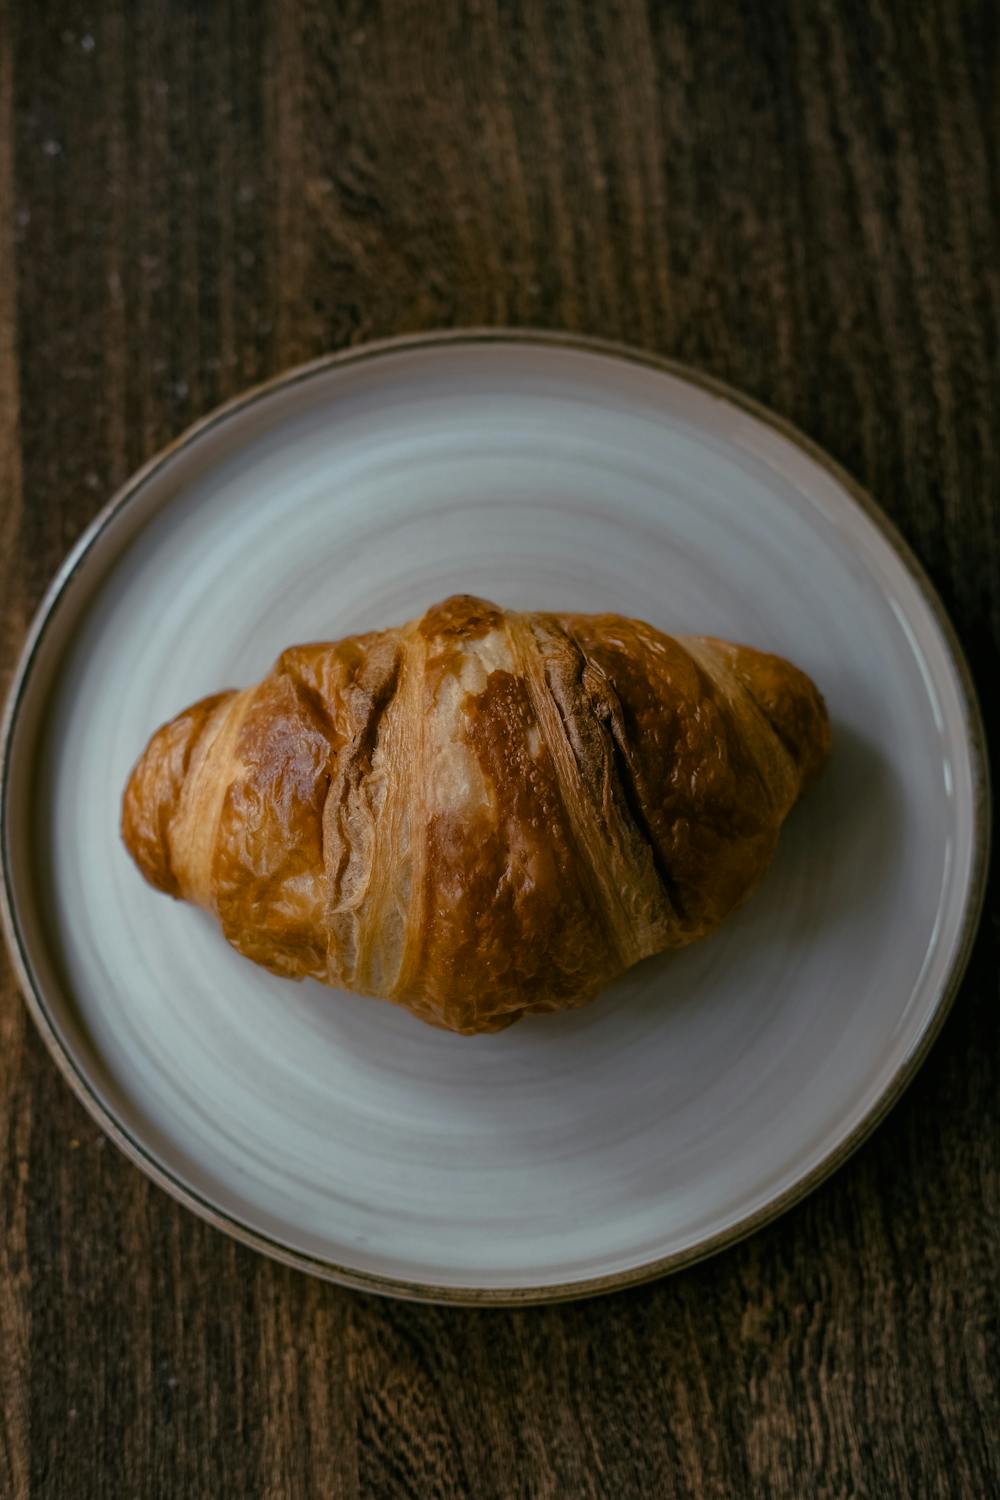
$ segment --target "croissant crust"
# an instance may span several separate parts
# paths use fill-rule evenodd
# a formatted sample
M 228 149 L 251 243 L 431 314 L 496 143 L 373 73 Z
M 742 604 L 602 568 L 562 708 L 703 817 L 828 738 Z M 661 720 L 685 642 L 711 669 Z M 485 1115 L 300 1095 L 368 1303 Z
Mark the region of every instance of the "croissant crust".
M 470 596 L 455 596 L 404 627 L 286 650 L 259 685 L 203 699 L 157 730 L 132 773 L 123 798 L 122 829 L 126 844 L 147 881 L 214 913 L 231 945 L 272 972 L 395 1000 L 428 1022 L 465 1034 L 501 1029 L 525 1014 L 581 1006 L 635 961 L 709 934 L 750 893 L 771 860 L 781 822 L 829 753 L 829 724 L 821 697 L 807 676 L 780 658 L 708 637 L 667 637 L 644 623 L 615 615 L 516 613 Z

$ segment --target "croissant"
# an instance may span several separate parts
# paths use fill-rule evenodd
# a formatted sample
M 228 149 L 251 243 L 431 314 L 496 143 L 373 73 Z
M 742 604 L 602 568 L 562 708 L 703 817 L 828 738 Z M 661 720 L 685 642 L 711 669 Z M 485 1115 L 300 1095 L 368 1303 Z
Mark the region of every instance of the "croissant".
M 644 623 L 615 615 L 516 613 L 470 596 L 455 596 L 404 627 L 286 650 L 259 685 L 202 699 L 156 731 L 132 773 L 123 797 L 122 833 L 133 858 L 151 885 L 212 911 L 231 945 L 272 972 L 395 1000 L 429 1023 L 467 1034 L 499 1030 L 528 1013 L 579 1007 L 637 960 L 706 936 L 750 893 L 769 863 L 783 819 L 827 757 L 830 734 L 824 703 L 808 676 L 780 658 L 711 638 L 666 636 Z

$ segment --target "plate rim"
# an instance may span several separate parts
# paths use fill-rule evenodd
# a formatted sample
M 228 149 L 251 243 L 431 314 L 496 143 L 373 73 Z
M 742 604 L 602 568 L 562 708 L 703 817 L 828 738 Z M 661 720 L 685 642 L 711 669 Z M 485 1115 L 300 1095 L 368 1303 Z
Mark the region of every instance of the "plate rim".
M 244 390 L 201 417 L 150 458 L 120 486 L 83 531 L 49 584 L 30 624 L 12 676 L 0 726 L 0 919 L 18 985 L 33 1021 L 60 1073 L 93 1119 L 133 1164 L 177 1201 L 217 1229 L 270 1258 L 320 1278 L 361 1291 L 417 1302 L 475 1307 L 537 1305 L 563 1302 L 624 1290 L 680 1270 L 732 1246 L 764 1227 L 803 1199 L 845 1163 L 890 1112 L 919 1071 L 950 1013 L 970 958 L 985 898 L 991 838 L 991 794 L 985 730 L 974 682 L 958 635 L 930 578 L 901 533 L 875 500 L 835 459 L 787 419 L 727 383 L 681 361 L 616 341 L 554 329 L 471 327 L 402 334 L 340 349 L 287 369 Z M 464 344 L 523 344 L 561 348 L 618 359 L 664 373 L 716 398 L 777 432 L 828 473 L 889 544 L 916 585 L 935 622 L 956 677 L 972 771 L 973 841 L 969 888 L 955 951 L 921 1039 L 853 1130 L 797 1181 L 731 1226 L 685 1248 L 625 1270 L 569 1282 L 513 1287 L 452 1287 L 360 1270 L 295 1250 L 228 1213 L 176 1177 L 120 1121 L 62 1039 L 48 1011 L 43 986 L 34 976 L 16 912 L 9 829 L 12 743 L 35 657 L 69 584 L 100 536 L 165 466 L 214 427 L 263 400 L 334 369 L 408 351 Z

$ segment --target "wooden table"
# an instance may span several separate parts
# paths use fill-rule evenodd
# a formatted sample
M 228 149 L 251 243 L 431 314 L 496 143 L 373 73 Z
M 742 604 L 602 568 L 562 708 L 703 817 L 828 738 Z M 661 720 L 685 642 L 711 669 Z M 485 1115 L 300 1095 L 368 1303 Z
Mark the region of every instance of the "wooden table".
M 0 641 L 8 670 L 44 587 L 70 543 L 127 473 L 200 414 L 248 384 L 325 350 L 400 331 L 466 324 L 555 326 L 636 342 L 711 370 L 789 417 L 858 476 L 902 528 L 940 588 L 969 653 L 995 737 L 1000 597 L 1000 232 L 1000 57 L 995 6 L 983 2 L 644 5 L 580 0 L 207 3 L 7 1 L 0 9 Z M 872 1141 L 807 1202 L 743 1245 L 672 1280 L 596 1302 L 509 1313 L 394 1305 L 314 1282 L 237 1247 L 155 1189 L 104 1140 L 55 1073 L 6 975 L 0 1012 L 0 1494 L 6 1497 L 320 1497 L 971 1496 L 1000 1493 L 998 1299 L 1000 1175 L 996 890 L 956 1010 L 922 1075 Z

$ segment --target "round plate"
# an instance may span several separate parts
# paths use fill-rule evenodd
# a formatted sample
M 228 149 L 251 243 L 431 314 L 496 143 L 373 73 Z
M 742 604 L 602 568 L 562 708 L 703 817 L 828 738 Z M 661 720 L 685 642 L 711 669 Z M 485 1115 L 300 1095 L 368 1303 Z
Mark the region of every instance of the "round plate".
M 8 935 L 34 1016 L 63 1071 L 96 1118 L 146 1171 L 188 1205 L 254 1246 L 308 1269 L 368 1289 L 428 1299 L 491 1302 L 555 1299 L 619 1287 L 687 1263 L 762 1224 L 840 1162 L 900 1094 L 938 1029 L 966 959 L 982 893 L 988 822 L 979 715 L 955 639 L 924 576 L 877 510 L 826 457 L 776 419 L 710 381 L 645 355 L 553 335 L 432 335 L 351 351 L 279 378 L 203 421 L 126 486 L 77 546 L 41 608 L 8 707 L 2 806 Z M 528 1019 L 503 1034 L 469 1039 L 432 1030 L 393 1005 L 276 979 L 231 951 L 209 918 L 146 887 L 118 841 L 119 797 L 132 763 L 157 724 L 205 693 L 257 680 L 285 645 L 399 623 L 455 590 L 518 607 L 625 612 L 669 632 L 712 633 L 789 656 L 821 685 L 834 721 L 834 750 L 826 776 L 786 824 L 774 866 L 755 898 L 709 942 L 639 966 L 583 1013 Z

